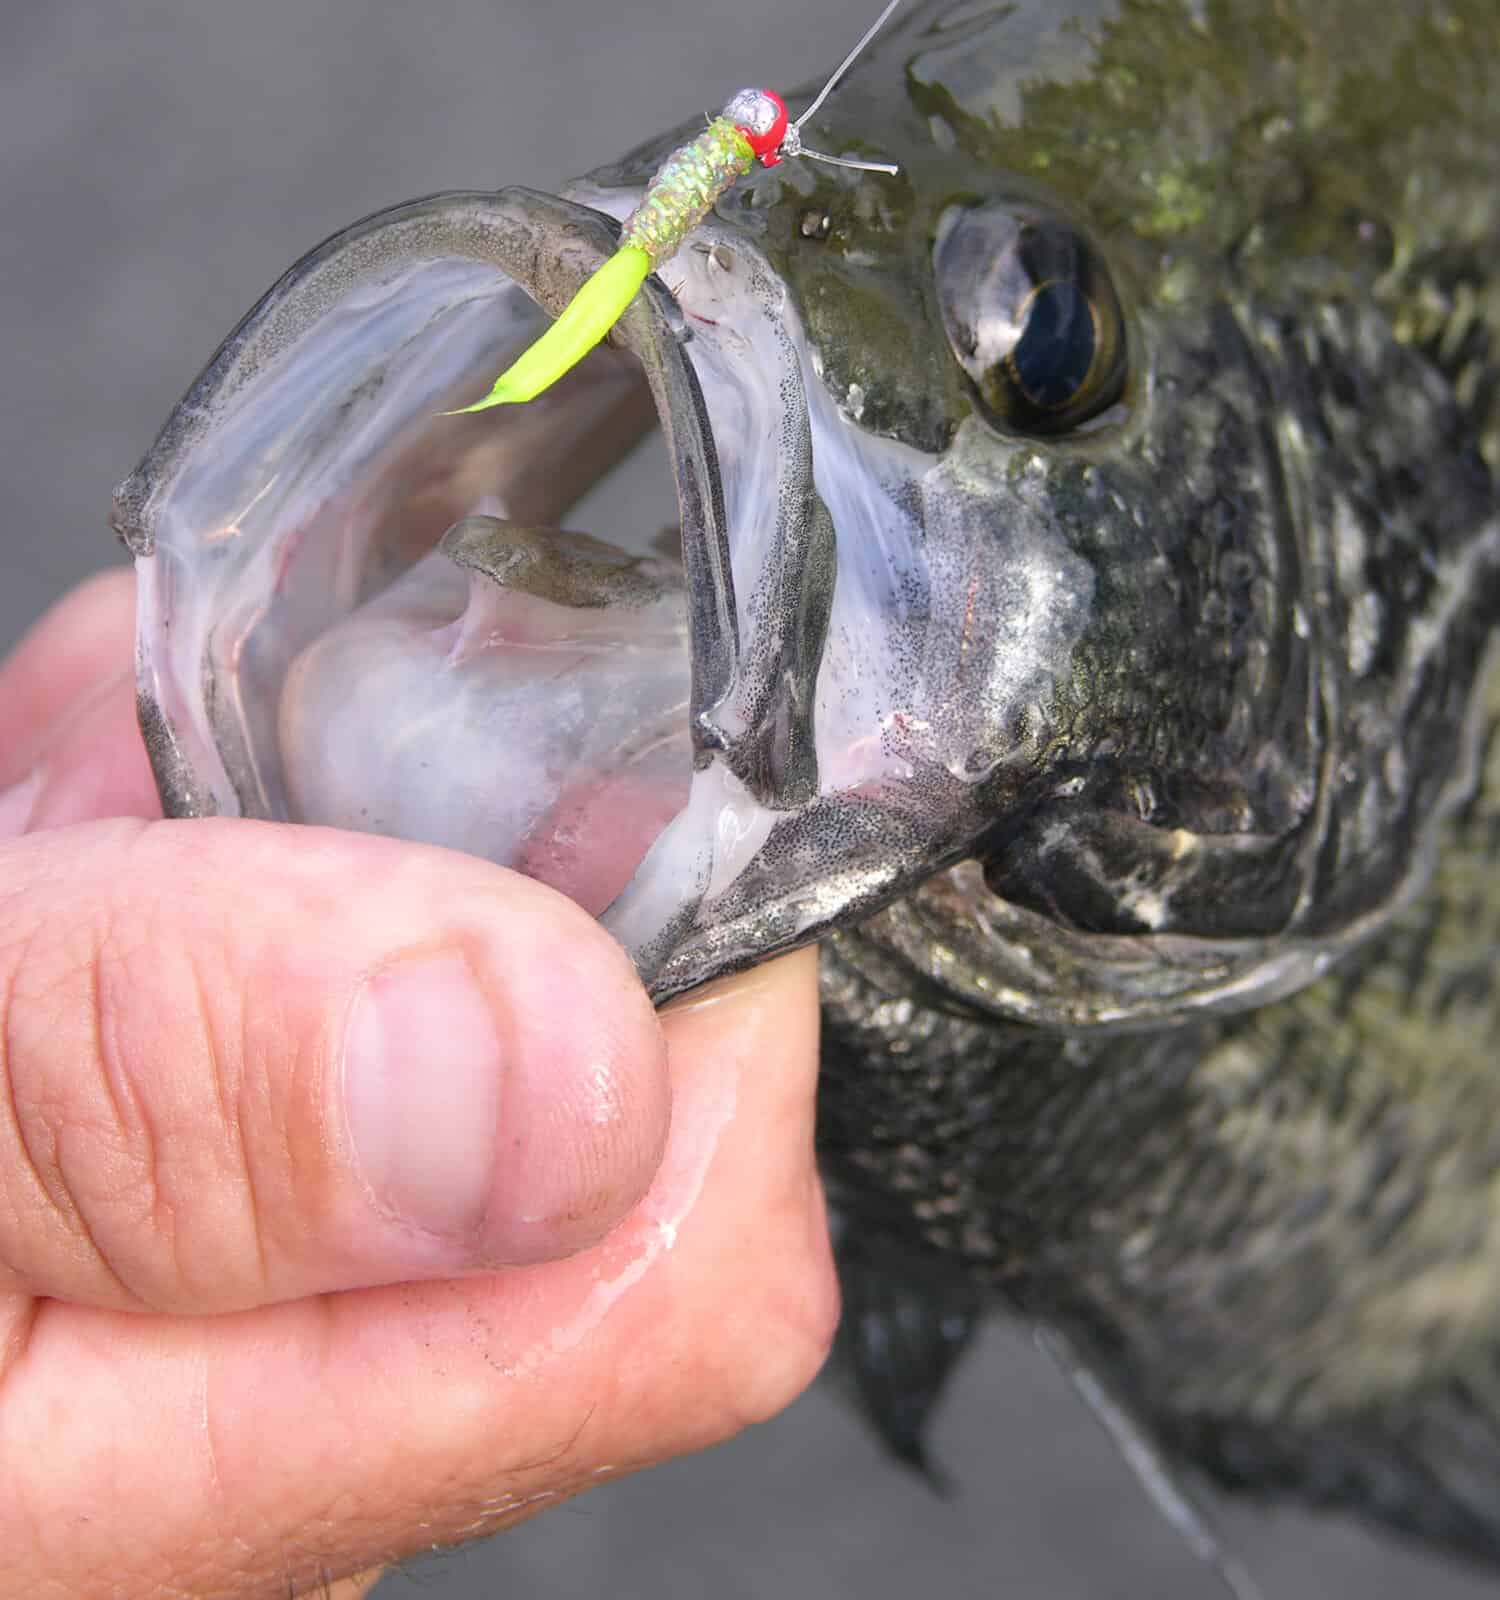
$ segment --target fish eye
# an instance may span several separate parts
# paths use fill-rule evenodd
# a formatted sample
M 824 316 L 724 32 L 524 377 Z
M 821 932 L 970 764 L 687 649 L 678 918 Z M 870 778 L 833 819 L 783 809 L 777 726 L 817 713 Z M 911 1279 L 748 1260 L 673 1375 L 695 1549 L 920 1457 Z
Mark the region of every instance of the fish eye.
M 1098 253 L 1072 224 L 1030 206 L 994 201 L 949 209 L 940 224 L 934 250 L 934 265 L 945 330 L 986 421 L 1003 433 L 1055 437 L 1099 417 L 1122 398 L 1127 374 L 1127 343 L 1120 303 Z

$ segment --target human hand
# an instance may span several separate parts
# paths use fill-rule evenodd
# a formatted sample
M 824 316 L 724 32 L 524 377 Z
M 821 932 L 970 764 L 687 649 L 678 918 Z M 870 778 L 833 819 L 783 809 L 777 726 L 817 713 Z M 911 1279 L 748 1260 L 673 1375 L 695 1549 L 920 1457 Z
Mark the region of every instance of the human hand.
M 163 822 L 133 723 L 130 578 L 114 573 L 76 590 L 0 665 L 0 1593 L 37 1595 L 284 1595 L 359 1573 L 341 1593 L 362 1593 L 383 1561 L 503 1527 L 594 1483 L 715 1442 L 786 1405 L 816 1373 L 836 1318 L 836 1294 L 811 1146 L 817 1019 L 814 957 L 803 951 L 655 1016 L 622 953 L 584 913 L 550 890 L 480 861 L 380 838 L 233 820 Z

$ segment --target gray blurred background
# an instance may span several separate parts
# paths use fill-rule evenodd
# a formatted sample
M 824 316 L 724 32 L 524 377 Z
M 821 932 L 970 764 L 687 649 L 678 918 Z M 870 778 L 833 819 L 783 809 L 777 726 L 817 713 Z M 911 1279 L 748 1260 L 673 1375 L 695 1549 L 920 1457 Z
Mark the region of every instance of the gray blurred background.
M 0 508 L 0 649 L 82 574 L 120 558 L 104 526 L 111 487 L 143 453 L 167 411 L 237 317 L 294 257 L 360 214 L 435 189 L 521 183 L 551 189 L 663 128 L 716 107 L 742 82 L 789 88 L 837 60 L 878 8 L 874 0 L 660 0 L 508 4 L 501 0 L 0 0 Z M 938 1428 L 938 1453 L 958 1491 L 941 1501 L 887 1462 L 825 1386 L 777 1421 L 705 1456 L 603 1489 L 480 1548 L 418 1560 L 380 1586 L 381 1600 L 493 1595 L 541 1600 L 601 1594 L 694 1597 L 848 1596 L 902 1600 L 930 1589 L 944 1597 L 1214 1597 L 1221 1592 L 1147 1502 L 1088 1416 L 1019 1330 L 993 1328 L 956 1385 Z M 1346 1525 L 1234 1510 L 1226 1518 L 1232 1538 L 1273 1600 L 1340 1594 L 1460 1600 L 1494 1592 L 1492 1583 L 1367 1538 Z M 603 493 L 655 526 L 673 519 L 670 499 L 640 464 Z

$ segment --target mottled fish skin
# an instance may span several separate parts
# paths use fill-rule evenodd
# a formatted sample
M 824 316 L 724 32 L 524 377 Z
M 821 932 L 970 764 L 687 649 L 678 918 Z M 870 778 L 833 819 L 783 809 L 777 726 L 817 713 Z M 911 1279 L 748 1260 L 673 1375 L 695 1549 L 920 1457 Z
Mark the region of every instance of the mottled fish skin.
M 1122 1035 L 1055 1032 L 968 1014 L 890 951 L 889 925 L 921 912 L 907 905 L 824 946 L 820 1145 L 834 1193 L 858 1230 L 900 1252 L 918 1240 L 1039 1322 L 1062 1328 L 1169 1452 L 1227 1487 L 1349 1509 L 1489 1561 L 1500 1561 L 1500 1209 L 1500 1103 L 1493 1046 L 1500 1037 L 1500 695 L 1492 695 L 1482 789 L 1449 826 L 1432 888 L 1336 972 L 1281 1003 L 1234 1017 Z
M 895 150 L 922 205 L 987 173 L 1062 206 L 1098 240 L 1136 319 L 1145 418 L 1121 439 L 1037 447 L 1032 461 L 1107 591 L 1094 612 L 1141 647 L 1084 649 L 1027 745 L 1068 748 L 1080 781 L 1019 860 L 1009 838 L 824 947 L 820 1147 L 836 1198 L 865 1255 L 925 1248 L 1069 1339 L 1170 1456 L 1227 1486 L 1343 1507 L 1474 1556 L 1500 1562 L 1500 764 L 1496 536 L 1500 512 L 1500 14 L 1490 0 L 1366 9 L 1363 5 L 1126 2 L 1117 7 L 926 7 L 838 102 L 847 147 Z M 850 193 L 801 171 L 785 177 L 836 243 L 817 251 L 791 237 L 799 211 L 756 193 L 742 203 L 796 293 L 833 391 L 858 397 L 865 425 L 938 445 L 952 427 L 954 372 L 919 334 L 934 316 L 929 275 L 888 265 L 924 223 L 872 184 Z M 1262 1009 L 1138 1008 L 1123 1031 L 1098 985 L 1097 947 L 1159 925 L 1160 890 L 1195 937 L 1297 939 L 1339 921 L 1362 929 L 1322 979 Z M 1260 832 L 1268 848 L 1194 886 L 1121 845 L 1131 882 L 1097 865 L 1138 824 L 1201 835 Z M 947 1368 L 927 1355 L 905 1369 L 866 1357 L 866 1391 L 913 1456 L 912 1393 L 929 1404 Z M 1307 876 L 1294 871 L 1297 749 L 1321 749 L 1319 855 Z M 1139 984 L 1166 995 L 1169 972 L 1143 964 Z
M 1135 319 L 1135 425 L 1122 437 L 1038 446 L 1018 462 L 1094 568 L 1099 629 L 1022 743 L 1056 778 L 1062 746 L 1077 778 L 1021 851 L 1013 836 L 824 947 L 820 1149 L 850 1232 L 859 1313 L 898 1331 L 911 1249 L 921 1245 L 1068 1337 L 1162 1446 L 1223 1484 L 1340 1506 L 1500 1561 L 1500 988 L 1500 683 L 1494 669 L 1500 391 L 1500 17 L 1491 2 L 1382 7 L 1378 29 L 1363 5 L 1126 1 L 1118 6 L 926 6 L 854 77 L 818 138 L 829 148 L 895 152 L 908 186 L 848 185 L 796 167 L 724 208 L 756 238 L 793 290 L 828 384 L 874 430 L 940 450 L 966 408 L 954 363 L 929 334 L 939 315 L 924 253 L 945 204 L 1002 190 L 1060 207 L 1098 242 Z M 1288 950 L 1328 926 L 1365 924 L 1334 971 L 1280 1003 L 1236 1015 L 1199 1017 L 1163 960 L 1122 948 L 1164 911 L 1199 939 L 1272 937 Z M 868 1399 L 901 1452 L 921 1460 L 920 1424 L 948 1369 L 946 1345 L 848 1339 Z M 1196 883 L 1140 844 L 1141 823 L 1166 841 L 1233 836 L 1240 850 Z M 1434 848 L 1423 829 L 1471 789 Z M 1322 806 L 1309 874 L 1299 824 Z M 870 1284 L 882 1248 L 893 1267 L 885 1300 Z M 1310 808 L 1302 756 L 1322 759 Z M 1125 977 L 1099 983 L 1112 945 Z M 1314 973 L 1310 945 L 1287 986 Z

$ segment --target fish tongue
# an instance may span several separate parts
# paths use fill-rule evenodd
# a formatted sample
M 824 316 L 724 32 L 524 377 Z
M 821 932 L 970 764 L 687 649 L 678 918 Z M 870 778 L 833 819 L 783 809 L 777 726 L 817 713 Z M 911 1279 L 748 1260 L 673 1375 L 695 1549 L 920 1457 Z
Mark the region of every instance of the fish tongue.
M 441 539 L 438 550 L 462 569 L 481 575 L 509 596 L 525 595 L 580 613 L 611 611 L 615 614 L 681 608 L 682 569 L 659 558 L 633 555 L 590 535 L 550 527 L 536 528 L 486 515 L 471 515 L 454 524 Z M 471 605 L 484 621 L 488 589 L 482 585 L 471 589 Z M 589 630 L 586 617 L 570 624 L 557 619 L 555 631 Z
M 281 755 L 297 811 L 307 821 L 419 838 L 487 857 L 549 883 L 597 914 L 611 901 L 688 793 L 691 771 L 687 635 L 680 569 L 654 558 L 632 556 L 591 537 L 475 516 L 453 525 L 435 553 L 307 649 L 288 673 L 280 714 Z

